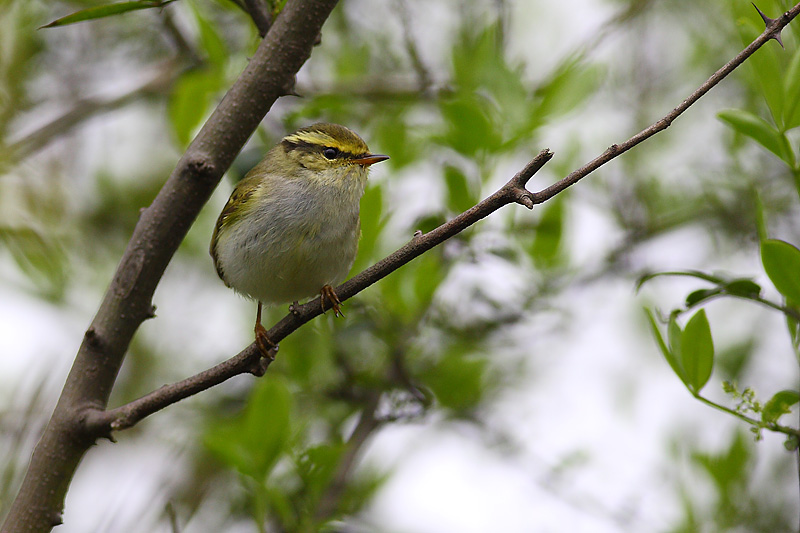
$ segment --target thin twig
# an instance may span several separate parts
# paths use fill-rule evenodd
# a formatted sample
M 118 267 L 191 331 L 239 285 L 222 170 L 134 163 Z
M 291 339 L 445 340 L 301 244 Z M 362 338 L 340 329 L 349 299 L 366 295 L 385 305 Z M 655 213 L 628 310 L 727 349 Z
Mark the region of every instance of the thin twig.
M 762 33 L 741 52 L 717 71 L 704 83 L 680 104 L 665 116 L 637 134 L 620 144 L 613 144 L 602 154 L 553 185 L 533 195 L 535 204 L 541 203 L 576 183 L 599 167 L 670 126 L 673 121 L 747 59 L 769 40 L 780 34 L 780 31 L 800 13 L 800 4 L 798 4 L 777 19 L 771 21 Z
M 800 13 L 800 3 L 767 26 L 766 30 L 740 53 L 716 72 L 686 99 L 663 118 L 621 144 L 614 144 L 599 156 L 554 184 L 536 193 L 529 192 L 525 187 L 528 181 L 553 155 L 549 150 L 544 150 L 498 191 L 472 208 L 428 233 L 416 235 L 410 242 L 389 256 L 358 274 L 335 289 L 341 301 L 348 299 L 427 251 L 448 239 L 507 204 L 515 202 L 530 208 L 553 197 L 621 154 L 666 128 L 681 114 L 762 46 Z M 174 384 L 165 386 L 141 398 L 112 410 L 89 409 L 86 413 L 86 422 L 92 434 L 107 435 L 113 430 L 129 428 L 145 417 L 183 399 L 240 374 L 247 373 L 262 374 L 270 363 L 264 359 L 259 368 L 260 352 L 254 342 L 232 358 L 212 368 Z M 317 298 L 303 305 L 294 306 L 293 310 L 268 331 L 268 337 L 277 343 L 322 312 L 320 302 Z

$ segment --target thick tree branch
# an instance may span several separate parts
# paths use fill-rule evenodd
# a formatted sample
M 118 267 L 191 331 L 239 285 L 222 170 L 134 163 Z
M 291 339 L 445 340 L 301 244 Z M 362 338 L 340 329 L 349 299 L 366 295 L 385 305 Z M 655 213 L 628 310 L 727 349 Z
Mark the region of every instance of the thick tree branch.
M 428 233 L 416 235 L 410 242 L 389 256 L 334 289 L 342 301 L 350 298 L 420 255 L 509 203 L 519 203 L 530 208 L 553 197 L 621 154 L 666 128 L 681 114 L 768 41 L 800 13 L 800 2 L 790 10 L 768 25 L 763 33 L 735 57 L 716 72 L 686 99 L 663 118 L 621 144 L 614 144 L 601 155 L 554 184 L 536 193 L 529 192 L 525 187 L 528 181 L 553 155 L 549 150 L 544 150 L 498 191 L 472 208 Z M 238 354 L 224 362 L 201 373 L 174 384 L 165 386 L 143 397 L 118 408 L 107 411 L 96 410 L 88 414 L 87 422 L 99 434 L 107 434 L 113 430 L 129 428 L 145 417 L 187 397 L 209 388 L 239 374 L 248 373 L 263 375 L 271 361 L 262 358 L 254 342 Z M 321 314 L 321 302 L 318 298 L 297 307 L 268 331 L 268 336 L 277 343 L 307 322 Z
M 86 333 L 52 417 L 34 451 L 25 479 L 2 528 L 3 532 L 46 532 L 60 523 L 64 499 L 74 473 L 82 457 L 98 436 L 86 423 L 87 413 L 104 409 L 131 338 L 143 320 L 153 316 L 151 298 L 169 261 L 223 174 L 276 99 L 292 88 L 296 73 L 309 56 L 323 24 L 336 4 L 336 0 L 295 0 L 288 3 L 249 63 L 190 146 L 153 202 L 143 213 L 96 315 Z

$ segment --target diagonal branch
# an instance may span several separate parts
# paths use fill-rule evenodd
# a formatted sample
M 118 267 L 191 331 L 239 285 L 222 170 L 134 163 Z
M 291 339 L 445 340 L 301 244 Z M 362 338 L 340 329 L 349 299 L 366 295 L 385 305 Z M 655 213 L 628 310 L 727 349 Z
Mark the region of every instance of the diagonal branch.
M 666 128 L 679 116 L 792 21 L 800 12 L 800 2 L 791 9 L 768 24 L 764 32 L 741 52 L 716 72 L 678 106 L 652 125 L 620 144 L 614 144 L 599 156 L 554 184 L 533 194 L 525 188 L 528 181 L 553 155 L 549 150 L 544 150 L 498 191 L 475 206 L 427 234 L 416 234 L 411 241 L 389 256 L 358 274 L 335 289 L 341 301 L 350 298 L 412 260 L 509 203 L 518 203 L 531 209 L 536 204 L 543 203 L 579 181 L 598 168 Z M 262 358 L 254 342 L 235 356 L 201 373 L 171 385 L 166 385 L 147 395 L 120 407 L 106 411 L 99 409 L 87 410 L 85 421 L 94 435 L 109 435 L 112 431 L 131 427 L 144 418 L 174 403 L 240 374 L 249 373 L 259 376 L 265 372 L 271 361 Z M 294 306 L 293 310 L 268 331 L 268 337 L 277 343 L 306 323 L 322 313 L 320 300 L 317 298 L 303 305 Z

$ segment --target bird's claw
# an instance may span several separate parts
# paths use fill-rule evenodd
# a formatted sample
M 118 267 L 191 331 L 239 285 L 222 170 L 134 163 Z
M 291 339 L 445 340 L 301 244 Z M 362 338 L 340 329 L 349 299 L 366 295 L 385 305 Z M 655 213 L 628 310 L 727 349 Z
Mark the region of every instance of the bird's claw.
M 320 292 L 321 296 L 320 298 L 323 314 L 326 311 L 325 304 L 326 299 L 331 303 L 335 316 L 339 316 L 343 317 L 345 316 L 341 309 L 341 302 L 338 297 L 333 288 L 329 284 L 322 287 Z
M 271 341 L 268 336 L 267 331 L 259 322 L 255 327 L 255 341 L 263 357 L 273 361 L 278 350 L 278 345 Z

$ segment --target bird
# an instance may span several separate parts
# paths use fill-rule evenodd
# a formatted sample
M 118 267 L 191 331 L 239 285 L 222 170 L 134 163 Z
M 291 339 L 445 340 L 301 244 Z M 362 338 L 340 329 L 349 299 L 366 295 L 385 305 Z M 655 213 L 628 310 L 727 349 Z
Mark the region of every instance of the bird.
M 370 165 L 389 159 L 388 155 L 372 154 L 361 136 L 344 126 L 328 123 L 316 123 L 288 134 L 236 185 L 216 222 L 209 249 L 217 273 L 224 283 L 239 293 L 258 302 L 254 329 L 256 343 L 263 356 L 273 358 L 276 345 L 269 338 L 261 322 L 262 306 L 297 302 L 320 294 L 323 313 L 327 299 L 336 316 L 341 314 L 341 302 L 332 287 L 345 279 L 356 257 L 360 230 L 359 205 L 366 187 Z

